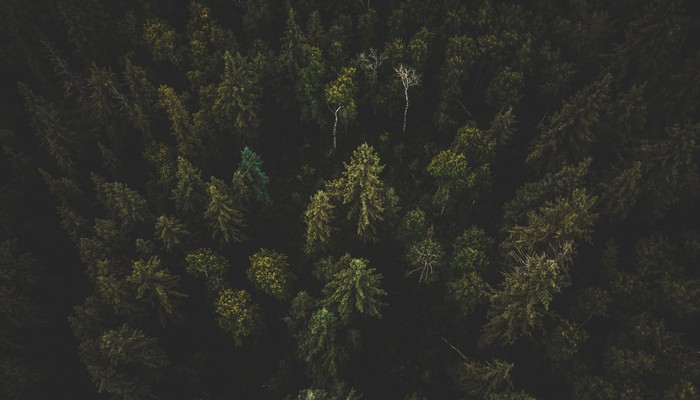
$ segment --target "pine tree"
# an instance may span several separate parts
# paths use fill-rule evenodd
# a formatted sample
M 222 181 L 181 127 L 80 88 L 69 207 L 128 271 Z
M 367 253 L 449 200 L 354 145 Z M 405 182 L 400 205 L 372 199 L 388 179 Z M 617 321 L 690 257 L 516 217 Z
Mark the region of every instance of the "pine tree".
M 291 295 L 290 290 L 291 282 L 293 277 L 288 269 L 288 264 L 286 256 L 277 252 L 264 249 L 262 249 L 249 257 L 251 265 L 247 270 L 248 279 L 261 291 L 271 295 L 281 300 L 287 298 Z
M 125 324 L 118 328 L 104 332 L 99 338 L 83 342 L 80 346 L 81 357 L 85 363 L 90 374 L 97 387 L 99 393 L 107 393 L 117 399 L 128 400 L 144 399 L 152 395 L 152 385 L 158 380 L 162 370 L 168 363 L 167 356 L 156 339 L 148 336 L 143 332 Z
M 271 202 L 268 191 L 267 186 L 269 182 L 269 178 L 261 168 L 263 163 L 259 155 L 258 155 L 246 146 L 241 151 L 241 160 L 238 169 L 243 175 L 246 185 L 252 190 L 255 200 L 262 202 L 265 206 L 269 206 Z
M 180 156 L 190 159 L 195 159 L 203 153 L 203 144 L 201 139 L 193 127 L 190 115 L 184 104 L 183 99 L 177 95 L 174 89 L 165 85 L 161 85 L 158 90 L 159 102 L 160 106 L 164 108 L 171 123 L 171 133 L 177 141 L 177 148 Z
M 344 164 L 345 169 L 341 178 L 327 184 L 328 190 L 333 197 L 339 198 L 343 205 L 349 205 L 348 219 L 357 218 L 357 236 L 364 241 L 376 241 L 376 222 L 383 220 L 386 206 L 385 200 L 384 185 L 379 176 L 383 169 L 378 156 L 372 147 L 364 143 L 355 150 L 349 164 Z
M 330 198 L 326 192 L 319 190 L 316 194 L 312 196 L 305 212 L 304 216 L 304 220 L 307 226 L 306 230 L 304 251 L 308 254 L 316 253 L 328 245 L 332 229 L 331 225 L 335 217 L 333 211 L 334 207 L 330 202 Z
M 106 209 L 111 219 L 117 221 L 124 226 L 131 227 L 138 223 L 144 222 L 148 214 L 147 204 L 144 198 L 135 191 L 123 184 L 118 182 L 108 183 L 97 177 L 93 177 L 97 191 L 97 199 Z
M 155 234 L 158 239 L 162 241 L 168 251 L 172 250 L 176 246 L 181 245 L 182 241 L 189 233 L 179 219 L 175 217 L 169 217 L 165 215 L 161 215 L 156 221 L 155 228 Z
M 230 243 L 243 241 L 244 237 L 240 231 L 244 225 L 242 212 L 234 207 L 234 202 L 229 189 L 224 182 L 212 176 L 207 188 L 209 197 L 209 203 L 204 214 L 205 219 L 208 221 L 214 238 L 218 238 L 221 242 Z
M 172 196 L 175 202 L 176 208 L 181 212 L 197 212 L 204 208 L 206 186 L 201 176 L 201 171 L 192 164 L 184 157 L 178 156 L 177 161 L 177 169 L 176 174 L 177 184 L 172 192 Z
M 381 276 L 374 268 L 367 268 L 367 260 L 361 259 L 351 259 L 348 266 L 339 271 L 322 289 L 325 296 L 324 304 L 332 310 L 336 310 L 342 323 L 347 324 L 355 312 L 381 318 L 380 308 L 384 305 L 380 299 L 387 294 L 380 286 Z
M 244 290 L 225 289 L 220 292 L 216 301 L 216 311 L 220 327 L 230 333 L 236 346 L 241 346 L 245 338 L 255 333 L 259 327 L 260 314 L 257 307 L 252 301 L 250 294 Z
M 259 66 L 254 65 L 253 61 L 239 54 L 233 55 L 227 51 L 223 54 L 224 64 L 224 70 L 220 83 L 216 89 L 216 95 L 212 109 L 221 126 L 227 129 L 232 129 L 234 134 L 243 137 L 256 137 L 258 128 L 260 123 L 258 114 L 260 101 L 261 89 L 260 77 L 257 70 Z
M 132 273 L 126 280 L 136 288 L 136 297 L 139 299 L 147 299 L 150 304 L 158 307 L 159 314 L 162 324 L 168 318 L 173 318 L 177 316 L 176 307 L 177 307 L 179 298 L 185 297 L 185 295 L 177 291 L 176 287 L 179 277 L 171 275 L 167 269 L 161 267 L 159 257 L 151 257 L 148 261 L 140 260 L 134 261 L 132 265 Z
M 214 293 L 218 293 L 224 289 L 226 274 L 229 268 L 229 263 L 223 256 L 210 249 L 204 248 L 188 253 L 185 258 L 186 266 L 186 271 L 190 274 L 196 277 L 205 277 L 209 292 Z
M 308 367 L 310 377 L 317 386 L 331 386 L 332 383 L 337 380 L 347 359 L 347 350 L 339 342 L 337 331 L 337 318 L 334 314 L 326 308 L 322 307 L 313 314 L 310 319 L 306 330 L 300 339 L 299 350 Z

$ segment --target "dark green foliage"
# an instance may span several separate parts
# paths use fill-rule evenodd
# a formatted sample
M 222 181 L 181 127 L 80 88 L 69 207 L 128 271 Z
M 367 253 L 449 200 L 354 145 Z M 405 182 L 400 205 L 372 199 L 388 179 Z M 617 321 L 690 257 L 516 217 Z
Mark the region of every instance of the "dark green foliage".
M 41 377 L 35 366 L 26 357 L 26 349 L 22 343 L 21 337 L 44 323 L 40 309 L 33 298 L 28 296 L 31 292 L 31 287 L 36 285 L 39 271 L 36 265 L 36 260 L 29 254 L 17 254 L 17 240 L 6 240 L 0 243 L 0 319 L 1 323 L 0 332 L 0 351 L 5 355 L 0 363 L 0 394 L 9 399 L 19 399 L 29 386 Z
M 252 191 L 254 199 L 261 202 L 266 206 L 270 206 L 271 202 L 267 187 L 269 179 L 265 173 L 261 168 L 263 163 L 260 157 L 246 146 L 241 151 L 241 160 L 238 168 L 241 172 L 247 185 Z
M 235 344 L 238 346 L 242 345 L 245 338 L 253 334 L 259 327 L 259 318 L 257 306 L 252 301 L 250 294 L 244 290 L 223 289 L 219 294 L 215 304 L 218 321 L 220 327 L 230 333 Z
M 249 60 L 239 54 L 231 55 L 228 51 L 224 53 L 224 71 L 219 85 L 215 90 L 215 98 L 212 111 L 221 125 L 233 130 L 234 134 L 246 137 L 255 137 L 259 125 L 258 108 L 260 92 L 260 79 L 257 70 L 261 67 L 255 64 L 255 60 Z
M 98 0 L 0 1 L 0 187 L 0 397 L 15 400 L 49 398 L 336 399 L 442 399 L 696 399 L 699 395 L 700 242 L 698 152 L 700 89 L 700 7 L 688 0 L 549 1 L 457 0 L 328 1 L 208 0 L 127 2 Z
M 477 199 L 489 189 L 491 182 L 491 166 L 493 162 L 495 146 L 495 140 L 484 132 L 469 124 L 458 131 L 450 149 L 441 151 L 431 161 L 427 168 L 428 173 L 436 179 L 437 190 L 433 198 L 433 204 L 440 207 L 442 211 L 448 206 L 453 204 L 466 195 L 473 200 Z
M 243 237 L 240 231 L 244 224 L 242 212 L 235 207 L 233 196 L 230 189 L 224 182 L 219 179 L 212 177 L 207 187 L 209 200 L 207 208 L 204 214 L 204 218 L 208 221 L 213 237 L 225 243 L 243 241 Z
M 171 275 L 167 269 L 161 267 L 159 258 L 155 257 L 151 257 L 148 261 L 140 260 L 135 261 L 132 265 L 132 274 L 126 279 L 129 283 L 133 284 L 136 290 L 136 297 L 139 299 L 146 299 L 152 305 L 158 307 L 159 313 L 163 322 L 166 318 L 173 318 L 176 313 L 175 306 L 177 306 L 178 298 L 185 296 L 176 290 L 175 287 L 179 278 Z
M 79 350 L 99 393 L 107 393 L 115 398 L 127 400 L 148 398 L 152 393 L 152 386 L 158 378 L 161 370 L 168 362 L 165 352 L 159 345 L 157 340 L 146 335 L 142 331 L 132 328 L 125 324 L 116 329 L 105 332 L 99 338 L 82 343 Z
M 364 241 L 376 241 L 376 226 L 379 221 L 383 220 L 386 207 L 386 198 L 384 184 L 379 176 L 383 169 L 378 156 L 372 147 L 364 143 L 355 150 L 349 164 L 344 164 L 345 168 L 341 178 L 326 184 L 332 197 L 338 198 L 341 204 L 349 206 L 348 219 L 357 219 L 357 236 Z
M 156 221 L 155 229 L 156 237 L 162 241 L 167 250 L 171 250 L 174 246 L 180 245 L 182 240 L 189 234 L 182 223 L 175 217 L 169 217 L 165 215 L 161 215 Z
M 299 348 L 303 359 L 307 363 L 312 380 L 319 385 L 327 385 L 334 380 L 338 378 L 341 369 L 347 357 L 346 350 L 339 342 L 337 335 L 337 317 L 330 311 L 323 307 L 314 313 L 309 320 L 307 328 L 302 337 Z
M 228 268 L 228 263 L 226 259 L 212 250 L 204 248 L 188 254 L 185 259 L 187 272 L 197 277 L 204 277 L 211 292 L 218 292 L 224 288 L 224 281 Z
M 306 243 L 304 248 L 305 252 L 310 254 L 318 251 L 327 246 L 332 230 L 331 224 L 334 218 L 333 209 L 335 208 L 330 203 L 330 199 L 326 192 L 319 190 L 316 194 L 312 196 L 305 212 L 304 216 L 304 220 L 307 226 L 305 235 Z
M 375 269 L 367 267 L 368 260 L 351 258 L 344 268 L 339 270 L 323 288 L 324 298 L 324 305 L 336 311 L 342 323 L 348 323 L 351 317 L 358 313 L 381 318 L 380 308 L 384 305 L 380 299 L 387 293 L 380 287 L 381 275 Z
M 454 243 L 454 250 L 450 264 L 449 279 L 446 283 L 446 297 L 457 306 L 462 314 L 471 313 L 477 305 L 485 302 L 491 294 L 492 288 L 484 278 L 490 268 L 489 253 L 493 244 L 493 240 L 487 237 L 484 231 L 476 227 L 471 227 L 456 239 Z
M 568 283 L 567 273 L 561 261 L 546 258 L 544 255 L 534 256 L 526 254 L 513 255 L 513 262 L 512 271 L 507 273 L 502 287 L 491 296 L 491 306 L 489 310 L 489 320 L 484 326 L 484 332 L 483 339 L 485 343 L 500 342 L 512 344 L 521 336 L 531 336 L 536 328 L 541 328 L 543 323 L 542 319 L 549 314 L 549 307 L 554 295 L 559 294 Z

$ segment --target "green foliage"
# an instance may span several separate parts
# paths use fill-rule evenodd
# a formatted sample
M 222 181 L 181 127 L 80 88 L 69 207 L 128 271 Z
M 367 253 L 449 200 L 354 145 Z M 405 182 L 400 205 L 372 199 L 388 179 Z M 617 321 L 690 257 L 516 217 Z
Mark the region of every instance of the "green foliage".
M 591 162 L 591 159 L 587 159 L 574 166 L 568 166 L 555 173 L 547 173 L 539 182 L 528 182 L 518 189 L 513 199 L 505 204 L 504 209 L 504 228 L 508 228 L 518 224 L 524 224 L 527 218 L 528 212 L 541 206 L 546 200 L 554 198 L 566 196 L 576 188 L 582 187 L 584 183 L 584 179 L 588 173 Z
M 325 99 L 327 104 L 335 116 L 335 122 L 333 134 L 335 148 L 335 131 L 338 119 L 342 119 L 346 122 L 351 122 L 356 116 L 356 88 L 353 79 L 356 69 L 353 67 L 343 67 L 337 78 L 326 86 L 325 91 Z
M 261 249 L 250 257 L 250 266 L 247 270 L 248 279 L 254 284 L 256 288 L 281 300 L 288 298 L 291 294 L 290 289 L 293 277 L 288 269 L 288 264 L 286 256 L 277 252 L 265 249 Z
M 207 187 L 209 198 L 209 202 L 206 210 L 204 214 L 205 219 L 207 220 L 212 231 L 212 237 L 218 239 L 222 242 L 228 243 L 239 242 L 243 241 L 244 237 L 240 230 L 244 225 L 242 212 L 235 207 L 233 198 L 229 188 L 222 180 L 212 177 Z
M 457 382 L 461 390 L 470 398 L 493 398 L 484 396 L 496 395 L 513 389 L 513 385 L 509 374 L 514 364 L 495 359 L 490 362 L 476 362 L 465 360 L 456 372 Z
M 219 294 L 215 304 L 218 323 L 221 328 L 230 333 L 236 346 L 241 346 L 245 338 L 254 334 L 259 329 L 260 317 L 258 308 L 252 301 L 250 294 L 244 290 L 224 289 Z
M 224 257 L 210 249 L 204 248 L 188 254 L 185 258 L 187 272 L 196 277 L 205 277 L 209 288 L 211 292 L 220 292 L 224 287 L 224 282 L 227 270 L 229 269 L 228 262 Z
M 320 127 L 324 127 L 327 123 L 325 111 L 326 100 L 324 96 L 324 85 L 326 74 L 322 51 L 317 47 L 306 44 L 303 44 L 301 48 L 304 63 L 300 66 L 299 73 L 299 77 L 295 83 L 295 90 L 296 98 L 301 110 L 301 119 L 315 124 Z
M 177 142 L 177 148 L 180 156 L 187 158 L 195 158 L 202 152 L 203 144 L 201 139 L 196 133 L 191 121 L 190 115 L 184 104 L 184 99 L 178 96 L 174 89 L 165 85 L 161 85 L 158 90 L 159 103 L 165 110 L 171 123 L 171 133 L 175 138 Z
M 165 215 L 161 215 L 156 221 L 155 228 L 155 236 L 162 241 L 168 251 L 181 244 L 182 240 L 189 234 L 185 227 L 179 219 L 175 217 L 169 217 Z
M 588 337 L 587 333 L 578 325 L 564 319 L 561 319 L 557 324 L 543 339 L 547 354 L 555 363 L 571 359 L 579 350 L 582 344 Z
M 329 84 L 327 86 L 325 90 L 326 101 L 330 106 L 341 107 L 339 114 L 341 118 L 350 120 L 355 117 L 356 109 L 356 104 L 354 99 L 355 93 L 355 86 L 353 81 L 353 77 L 356 71 L 355 67 L 344 67 L 340 72 L 337 78 Z
M 261 167 L 263 163 L 259 155 L 258 155 L 246 146 L 241 151 L 241 160 L 239 164 L 238 170 L 241 171 L 245 182 L 252 191 L 255 200 L 262 202 L 265 206 L 269 206 L 271 202 L 267 187 L 269 179 Z
M 532 400 L 522 389 L 534 389 L 545 398 L 604 399 L 698 399 L 700 283 L 696 267 L 700 261 L 698 150 L 700 92 L 699 13 L 693 2 L 677 0 L 535 2 L 438 0 L 346 1 L 195 0 L 189 2 L 77 0 L 27 2 L 7 0 L 0 2 L 0 76 L 4 77 L 0 108 L 0 172 L 0 218 L 0 397 L 9 399 L 106 397 L 118 399 L 175 398 L 357 398 L 352 385 L 364 388 L 371 398 Z M 445 372 L 453 355 L 434 341 L 443 335 L 479 358 L 461 357 L 452 383 Z M 72 374 L 77 350 L 89 374 Z M 70 321 L 75 341 L 61 327 L 74 304 Z M 333 124 L 333 149 L 321 133 Z M 405 134 L 392 135 L 403 120 Z M 370 269 L 364 257 L 384 268 Z
M 652 219 L 660 218 L 670 207 L 691 194 L 696 195 L 700 190 L 700 186 L 697 163 L 693 161 L 693 153 L 697 148 L 697 138 L 700 134 L 700 124 L 693 125 L 676 125 L 664 128 L 664 138 L 654 142 L 643 142 L 639 151 L 642 162 L 642 169 L 644 177 L 644 199 L 647 206 L 647 215 Z
M 306 230 L 304 251 L 308 254 L 312 254 L 321 250 L 328 245 L 332 229 L 331 224 L 335 217 L 333 211 L 334 207 L 330 202 L 330 198 L 326 192 L 319 190 L 316 194 L 312 196 L 304 214 L 304 220 L 307 226 Z
M 259 98 L 261 94 L 260 85 L 260 77 L 257 70 L 259 66 L 255 65 L 254 60 L 249 60 L 239 54 L 233 55 L 227 51 L 223 54 L 224 64 L 224 71 L 221 78 L 221 82 L 217 88 L 212 110 L 221 125 L 232 130 L 234 134 L 244 137 L 255 137 L 260 123 L 258 115 Z
M 132 274 L 126 279 L 129 283 L 133 284 L 136 289 L 136 297 L 139 299 L 145 299 L 153 306 L 157 305 L 161 321 L 164 322 L 166 318 L 172 318 L 177 315 L 175 308 L 178 303 L 178 298 L 184 297 L 185 295 L 177 291 L 176 287 L 179 277 L 171 275 L 167 269 L 161 267 L 161 260 L 157 257 L 151 257 L 148 261 L 140 260 L 134 261 L 132 265 Z
M 140 222 L 144 222 L 148 213 L 147 204 L 144 198 L 124 184 L 116 182 L 108 183 L 96 178 L 94 180 L 96 187 L 98 201 L 105 207 L 111 219 L 117 221 L 124 226 L 132 226 Z
M 522 96 L 522 92 L 524 84 L 523 75 L 521 72 L 513 71 L 510 67 L 506 67 L 495 75 L 490 85 L 486 90 L 485 97 L 486 102 L 492 107 L 498 110 L 503 110 L 508 108 L 517 106 Z
M 347 324 L 352 316 L 357 312 L 375 317 L 381 317 L 380 309 L 384 304 L 380 299 L 387 294 L 380 286 L 381 276 L 374 268 L 367 268 L 368 260 L 352 258 L 347 266 L 336 273 L 328 283 L 324 286 L 323 291 L 325 298 L 323 304 L 332 310 L 336 310 L 342 324 Z
M 450 264 L 449 279 L 446 283 L 446 297 L 458 307 L 461 314 L 466 315 L 472 312 L 477 305 L 486 302 L 491 294 L 492 288 L 483 277 L 490 270 L 489 254 L 494 241 L 487 236 L 483 230 L 474 226 L 466 230 L 463 234 L 456 238 Z
M 353 388 L 347 395 L 334 396 L 325 391 L 321 389 L 305 389 L 300 391 L 295 399 L 296 400 L 358 400 L 364 398 L 360 393 L 359 396 Z
M 447 205 L 450 198 L 450 192 L 461 191 L 474 185 L 473 177 L 468 172 L 468 167 L 466 157 L 462 154 L 456 153 L 451 150 L 444 150 L 439 153 L 433 158 L 428 166 L 428 173 L 434 177 L 437 181 L 438 189 L 433 198 L 433 204 L 443 207 Z
M 436 280 L 443 261 L 444 252 L 440 244 L 433 238 L 430 232 L 427 238 L 411 246 L 407 256 L 411 269 L 407 274 L 419 273 L 419 282 L 430 283 Z
M 290 6 L 287 11 L 286 27 L 282 39 L 282 45 L 279 56 L 280 67 L 284 69 L 290 79 L 294 79 L 301 68 L 303 57 L 304 36 L 297 22 L 296 11 Z
M 490 186 L 491 176 L 490 170 L 495 154 L 495 140 L 469 124 L 458 131 L 450 149 L 441 151 L 432 159 L 427 168 L 428 173 L 436 179 L 437 189 L 433 197 L 433 204 L 439 207 L 443 210 L 462 196 L 468 193 L 471 198 L 475 200 Z
M 514 135 L 517 122 L 517 120 L 512 107 L 507 107 L 507 108 L 500 110 L 494 117 L 487 132 L 489 136 L 491 136 L 498 145 L 504 144 Z
M 313 381 L 320 386 L 326 385 L 338 377 L 347 357 L 346 350 L 339 342 L 337 335 L 337 317 L 323 306 L 313 314 L 310 319 L 306 330 L 302 337 L 299 348 L 301 356 L 308 366 L 309 374 Z
M 579 162 L 590 155 L 593 144 L 599 140 L 596 129 L 606 108 L 609 107 L 609 95 L 612 75 L 605 75 L 600 79 L 578 92 L 569 102 L 565 103 L 561 110 L 549 118 L 542 131 L 534 148 L 528 157 L 528 162 L 534 165 L 542 167 L 549 171 L 558 169 L 567 164 Z
M 177 161 L 177 173 L 176 171 L 177 185 L 172 192 L 175 203 L 178 210 L 183 212 L 198 211 L 200 207 L 203 207 L 204 199 L 205 185 L 202 179 L 200 170 L 183 157 L 178 156 Z
M 37 135 L 42 148 L 46 150 L 54 160 L 57 165 L 65 171 L 73 171 L 75 167 L 75 161 L 72 152 L 76 147 L 75 134 L 69 130 L 61 119 L 59 112 L 53 104 L 40 95 L 31 90 L 25 83 L 18 83 L 18 91 L 22 95 L 25 106 L 31 117 L 31 124 Z
M 0 365 L 0 395 L 9 399 L 21 399 L 23 394 L 35 382 L 42 377 L 27 355 L 23 337 L 44 322 L 38 304 L 30 297 L 32 288 L 37 286 L 38 275 L 41 271 L 37 269 L 36 261 L 29 253 L 17 254 L 17 240 L 5 240 L 0 243 L 0 322 L 0 351 L 4 355 Z
M 502 246 L 508 249 L 519 249 L 525 252 L 553 252 L 561 254 L 564 248 L 575 244 L 589 242 L 596 215 L 592 211 L 596 198 L 589 195 L 585 189 L 575 189 L 569 198 L 558 198 L 553 202 L 547 202 L 535 212 L 528 212 L 528 224 L 524 226 L 516 226 L 510 229 L 508 237 Z
M 531 336 L 535 328 L 541 328 L 543 323 L 542 319 L 549 314 L 549 306 L 553 299 L 554 295 L 560 293 L 568 284 L 568 274 L 562 263 L 542 255 L 531 255 L 522 253 L 513 256 L 512 270 L 507 273 L 502 288 L 494 292 L 490 299 L 491 303 L 488 314 L 489 320 L 484 326 L 483 342 L 487 344 L 497 342 L 512 344 L 521 336 Z
M 636 203 L 640 192 L 638 183 L 642 175 L 641 162 L 637 161 L 628 168 L 624 169 L 611 181 L 605 183 L 605 191 L 601 202 L 603 209 L 610 219 L 620 219 L 625 217 L 629 214 Z
M 154 60 L 159 61 L 167 61 L 177 65 L 180 61 L 180 58 L 177 33 L 165 21 L 152 19 L 145 22 L 144 31 L 144 38 L 153 55 Z
M 348 219 L 357 218 L 357 236 L 364 241 L 376 241 L 376 223 L 384 219 L 385 206 L 384 185 L 379 176 L 384 167 L 374 149 L 364 142 L 353 153 L 350 163 L 344 163 L 345 170 L 340 178 L 327 184 L 329 193 L 334 197 L 339 198 L 343 205 L 349 205 Z
M 399 231 L 399 238 L 407 246 L 417 242 L 424 236 L 428 229 L 425 212 L 419 208 L 408 211 L 402 219 Z
M 152 395 L 152 385 L 157 381 L 163 367 L 168 364 L 167 356 L 156 339 L 148 336 L 140 330 L 124 324 L 119 328 L 105 332 L 100 338 L 83 342 L 80 346 L 81 357 L 86 364 L 88 371 L 96 385 L 99 393 L 107 393 L 117 399 L 130 400 L 143 399 Z

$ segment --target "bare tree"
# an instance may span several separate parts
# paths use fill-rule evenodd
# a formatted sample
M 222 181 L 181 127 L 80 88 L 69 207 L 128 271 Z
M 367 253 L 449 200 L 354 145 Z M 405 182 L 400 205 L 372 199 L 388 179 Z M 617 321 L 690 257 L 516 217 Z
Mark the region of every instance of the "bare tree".
M 404 120 L 403 125 L 403 132 L 405 132 L 406 126 L 407 113 L 409 106 L 409 101 L 408 90 L 409 88 L 420 84 L 420 76 L 413 67 L 407 67 L 401 64 L 395 68 L 395 72 L 401 81 L 404 88 L 405 100 Z
M 375 48 L 370 48 L 368 54 L 364 52 L 360 53 L 359 60 L 363 68 L 367 71 L 368 75 L 374 79 L 377 77 L 378 70 L 385 60 L 386 60 L 387 56 L 378 52 Z

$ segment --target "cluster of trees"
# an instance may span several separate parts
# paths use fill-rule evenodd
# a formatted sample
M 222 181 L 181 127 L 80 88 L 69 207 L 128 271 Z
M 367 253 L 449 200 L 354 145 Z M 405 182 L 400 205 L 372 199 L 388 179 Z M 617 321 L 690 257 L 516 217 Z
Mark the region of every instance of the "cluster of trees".
M 405 399 L 697 399 L 700 395 L 700 310 L 699 161 L 700 112 L 700 11 L 691 0 L 552 1 L 448 0 L 433 1 L 195 0 L 185 2 L 116 0 L 1 1 L 0 6 L 0 146 L 0 397 L 11 399 L 57 397 L 128 399 L 166 398 Z

